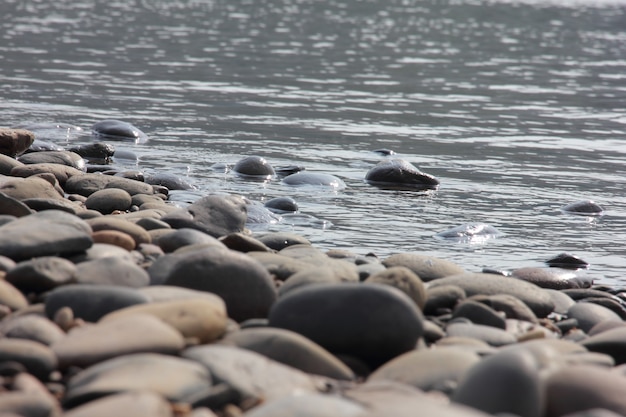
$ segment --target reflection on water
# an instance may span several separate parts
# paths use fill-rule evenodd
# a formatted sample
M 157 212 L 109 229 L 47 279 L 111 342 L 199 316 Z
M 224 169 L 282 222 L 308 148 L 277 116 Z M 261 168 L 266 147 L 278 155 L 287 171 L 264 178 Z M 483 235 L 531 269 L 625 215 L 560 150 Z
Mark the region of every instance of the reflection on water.
M 175 174 L 195 184 L 199 190 L 173 194 L 182 204 L 211 191 L 237 192 L 261 202 L 286 194 L 299 201 L 301 216 L 265 227 L 269 230 L 292 230 L 305 235 L 323 248 L 340 247 L 383 255 L 412 249 L 451 259 L 474 271 L 484 267 L 507 268 L 538 264 L 561 252 L 571 252 L 591 263 L 590 274 L 602 281 L 622 280 L 626 218 L 625 199 L 626 103 L 626 2 L 615 0 L 463 0 L 427 1 L 286 0 L 279 2 L 235 0 L 54 1 L 6 0 L 0 5 L 0 55 L 3 65 L 0 81 L 2 124 L 67 123 L 85 128 L 85 132 L 37 131 L 63 147 L 90 140 L 89 127 L 96 121 L 111 118 L 127 120 L 151 136 L 147 144 L 115 144 L 139 155 L 138 160 L 116 160 L 120 167 Z M 275 166 L 302 165 L 310 171 L 336 175 L 347 184 L 345 190 L 291 188 L 276 180 L 263 184 L 238 180 L 225 168 L 247 155 L 262 155 Z M 386 157 L 371 151 L 385 147 L 442 181 L 438 191 L 430 194 L 376 189 L 363 182 L 366 171 Z M 437 233 L 464 223 L 488 223 L 504 234 L 477 246 L 435 239 Z M 566 215 L 558 210 L 566 203 L 592 198 L 608 211 L 600 220 Z

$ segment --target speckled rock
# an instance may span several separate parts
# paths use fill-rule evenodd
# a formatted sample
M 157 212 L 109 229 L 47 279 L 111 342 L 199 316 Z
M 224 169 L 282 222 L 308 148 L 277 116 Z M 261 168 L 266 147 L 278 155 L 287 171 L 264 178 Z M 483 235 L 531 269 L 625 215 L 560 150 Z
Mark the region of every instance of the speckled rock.
M 109 321 L 119 321 L 125 318 L 129 320 L 136 316 L 147 315 L 157 318 L 177 330 L 186 338 L 193 338 L 202 343 L 210 343 L 218 339 L 225 333 L 227 326 L 227 316 L 224 303 L 205 298 L 182 298 L 175 300 L 154 302 L 132 306 L 117 310 L 103 317 L 99 323 L 105 323 Z
M 348 354 L 376 366 L 414 348 L 423 331 L 422 314 L 413 301 L 401 291 L 386 285 L 346 283 L 342 284 L 321 284 L 308 286 L 279 299 L 270 312 L 269 319 L 270 326 L 292 330 L 305 336 L 335 354 Z
M 134 417 L 139 416 L 162 417 L 174 417 L 172 406 L 160 395 L 147 391 L 131 391 L 112 395 L 96 400 L 75 408 L 63 414 L 64 417 L 108 417 L 112 416 L 121 417 Z
M 77 265 L 76 270 L 76 281 L 81 284 L 115 285 L 139 288 L 150 284 L 150 278 L 147 272 L 135 263 L 122 258 L 114 257 L 109 257 L 83 262 Z
M 224 344 L 230 344 L 259 353 L 276 361 L 311 374 L 321 375 L 338 380 L 354 380 L 354 373 L 338 359 L 322 347 L 300 334 L 287 330 L 275 328 L 249 328 L 229 334 L 220 342 Z
M 459 380 L 470 368 L 480 361 L 480 356 L 475 352 L 457 347 L 443 347 L 435 349 L 411 351 L 399 356 L 383 365 L 370 375 L 367 381 L 376 381 L 389 380 L 411 385 L 424 391 L 439 391 L 450 395 L 456 388 Z
M 51 348 L 57 357 L 60 369 L 65 369 L 70 366 L 87 367 L 105 360 L 134 353 L 157 353 L 175 355 L 182 351 L 185 345 L 182 335 L 173 328 L 153 316 L 141 314 L 134 314 L 103 321 L 95 325 L 90 325 L 72 329 L 66 337 L 52 344 Z
M 171 402 L 188 403 L 192 402 L 209 390 L 211 386 L 211 375 L 203 365 L 191 360 L 166 355 L 151 353 L 141 353 L 122 356 L 104 361 L 90 367 L 73 376 L 68 382 L 66 395 L 64 399 L 64 407 L 71 408 L 97 398 L 117 393 L 144 391 L 151 391 L 162 396 Z
M 7 272 L 5 280 L 13 285 L 24 293 L 41 293 L 66 284 L 75 282 L 76 267 L 74 263 L 64 258 L 53 256 L 43 256 L 20 262 L 14 268 Z
M 389 256 L 381 262 L 387 267 L 403 266 L 413 271 L 421 280 L 425 282 L 444 277 L 464 273 L 464 269 L 457 265 L 449 261 L 416 253 L 402 253 Z
M 113 311 L 133 305 L 150 302 L 148 297 L 137 290 L 132 288 L 126 287 L 99 285 L 84 285 L 74 284 L 60 287 L 53 290 L 46 296 L 45 303 L 45 310 L 46 314 L 49 318 L 53 318 L 57 311 L 64 307 L 70 307 L 75 317 L 83 319 L 89 322 L 97 322 L 100 318 Z
M 12 338 L 2 338 L 0 341 L 0 362 L 7 362 L 11 361 L 19 363 L 25 367 L 29 373 L 42 380 L 47 381 L 50 375 L 57 367 L 57 358 L 51 349 L 47 346 L 31 340 Z
M 125 190 L 113 188 L 109 188 L 107 189 L 99 190 L 89 195 L 85 203 L 86 208 L 98 211 L 104 214 L 109 214 L 115 211 L 127 211 L 131 206 L 131 195 Z
M 35 139 L 35 134 L 29 130 L 23 129 L 18 129 L 0 128 L 0 154 L 6 155 L 12 157 L 21 154 L 29 148 Z
M 86 250 L 92 245 L 91 228 L 81 219 L 73 215 L 61 211 L 49 210 L 19 218 L 0 227 L 0 254 L 15 260 L 28 259 L 41 256 L 69 254 Z
M 197 229 L 214 237 L 218 237 L 235 232 L 242 232 L 245 227 L 247 217 L 246 210 L 246 205 L 244 199 L 235 195 L 209 195 L 198 200 L 187 207 L 167 214 L 161 219 L 176 229 L 185 228 Z
M 392 267 L 368 277 L 364 282 L 367 283 L 375 283 L 387 285 L 397 288 L 409 296 L 416 304 L 421 309 L 423 309 L 426 303 L 426 298 L 427 298 L 425 286 L 419 277 L 408 268 L 399 266 L 400 267 Z
M 486 295 L 505 294 L 511 295 L 516 297 L 525 303 L 540 318 L 545 317 L 554 310 L 554 305 L 549 294 L 542 289 L 530 283 L 512 278 L 493 274 L 477 273 L 466 273 L 442 278 L 429 282 L 428 288 L 434 288 L 441 285 L 455 285 L 463 289 L 468 296 L 480 294 Z
M 229 316 L 237 321 L 267 316 L 269 309 L 276 299 L 277 295 L 271 276 L 263 266 L 254 260 L 240 253 L 218 247 L 210 246 L 162 257 L 158 267 L 165 267 L 168 274 L 163 284 L 177 286 L 215 293 L 225 300 Z M 156 263 L 149 270 L 155 267 Z

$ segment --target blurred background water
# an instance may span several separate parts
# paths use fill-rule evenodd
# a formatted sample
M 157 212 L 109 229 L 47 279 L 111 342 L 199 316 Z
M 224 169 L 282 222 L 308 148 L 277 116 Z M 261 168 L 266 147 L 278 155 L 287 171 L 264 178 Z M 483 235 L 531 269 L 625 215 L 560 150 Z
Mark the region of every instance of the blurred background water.
M 601 283 L 622 284 L 626 267 L 626 13 L 626 0 L 328 0 L 112 0 L 4 0 L 0 5 L 0 126 L 40 123 L 66 123 L 84 128 L 83 132 L 61 130 L 38 137 L 66 146 L 90 141 L 90 125 L 106 118 L 126 120 L 146 132 L 151 140 L 143 144 L 115 143 L 116 148 L 133 151 L 139 159 L 115 161 L 118 168 L 176 174 L 193 183 L 197 191 L 172 194 L 181 201 L 189 201 L 213 191 L 235 192 L 261 202 L 277 196 L 291 196 L 300 204 L 301 218 L 255 228 L 256 233 L 274 229 L 301 233 L 322 249 L 345 248 L 360 254 L 371 252 L 383 257 L 393 253 L 415 251 L 452 260 L 471 270 L 539 265 L 561 251 L 576 254 L 591 264 L 588 274 Z M 343 191 L 292 188 L 277 181 L 262 183 L 241 180 L 217 166 L 227 166 L 248 155 L 264 156 L 272 165 L 303 165 L 308 171 L 335 174 L 348 185 Z M 431 193 L 379 190 L 362 181 L 367 170 L 385 157 L 371 151 L 383 147 L 441 179 L 440 189 Z M 436 233 L 467 222 L 485 222 L 497 228 L 504 236 L 475 243 L 456 243 L 435 238 Z M 591 198 L 607 211 L 600 219 L 561 213 L 562 205 Z

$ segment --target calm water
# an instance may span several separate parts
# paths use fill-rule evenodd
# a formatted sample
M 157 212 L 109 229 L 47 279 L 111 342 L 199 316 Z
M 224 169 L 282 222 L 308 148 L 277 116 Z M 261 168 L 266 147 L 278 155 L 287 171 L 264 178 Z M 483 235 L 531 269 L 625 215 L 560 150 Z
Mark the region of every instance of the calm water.
M 413 250 L 453 260 L 471 270 L 537 265 L 563 251 L 570 252 L 593 264 L 588 272 L 600 282 L 623 284 L 626 279 L 626 68 L 626 1 L 503 1 L 459 0 L 400 1 L 312 0 L 148 0 L 103 2 L 95 0 L 3 0 L 0 6 L 0 125 L 11 126 L 27 123 L 67 123 L 85 128 L 85 132 L 41 131 L 39 136 L 64 146 L 89 141 L 89 126 L 108 117 L 130 121 L 151 137 L 147 144 L 116 143 L 118 149 L 135 151 L 139 160 L 117 160 L 117 167 L 170 172 L 196 184 L 197 192 L 174 193 L 173 198 L 185 202 L 215 190 L 240 193 L 260 202 L 276 196 L 291 196 L 299 202 L 302 213 L 318 219 L 289 220 L 260 230 L 290 230 L 304 235 L 322 248 L 343 248 L 382 255 Z M 310 171 L 334 174 L 347 182 L 346 190 L 294 189 L 275 181 L 265 184 L 242 181 L 213 165 L 230 164 L 251 154 L 264 156 L 274 165 L 302 164 Z M 384 157 L 370 151 L 386 147 L 441 180 L 439 191 L 430 194 L 378 190 L 362 182 L 366 171 Z M 436 240 L 434 234 L 466 222 L 488 222 L 505 235 L 476 245 Z M 593 199 L 605 208 L 606 215 L 596 220 L 560 213 L 560 206 L 580 199 Z

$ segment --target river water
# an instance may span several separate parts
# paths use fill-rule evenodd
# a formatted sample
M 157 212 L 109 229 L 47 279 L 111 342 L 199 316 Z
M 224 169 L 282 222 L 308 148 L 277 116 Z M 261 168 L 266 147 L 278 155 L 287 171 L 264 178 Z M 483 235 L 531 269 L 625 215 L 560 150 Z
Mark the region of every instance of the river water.
M 579 256 L 591 264 L 587 273 L 600 283 L 623 284 L 626 260 L 626 1 L 595 0 L 394 0 L 386 1 L 328 0 L 112 0 L 4 0 L 0 6 L 0 126 L 67 123 L 85 130 L 42 131 L 38 137 L 66 146 L 90 141 L 90 125 L 108 117 L 132 122 L 151 138 L 146 144 L 115 143 L 116 148 L 136 153 L 138 160 L 116 159 L 117 168 L 176 174 L 196 185 L 197 191 L 174 192 L 172 198 L 185 203 L 213 191 L 238 193 L 262 202 L 280 195 L 297 199 L 302 216 L 253 230 L 288 230 L 304 235 L 322 249 L 343 248 L 362 254 L 372 252 L 382 257 L 411 250 L 452 260 L 471 270 L 542 265 L 545 260 L 564 251 Z M 222 168 L 249 154 L 263 156 L 274 166 L 303 165 L 308 171 L 332 174 L 346 182 L 345 190 L 291 188 L 277 180 L 263 183 L 241 180 Z M 379 190 L 362 181 L 367 170 L 386 157 L 372 151 L 383 147 L 440 179 L 440 189 L 431 193 Z M 460 243 L 437 239 L 434 234 L 466 222 L 484 222 L 496 227 L 504 235 L 484 241 Z M 583 199 L 593 199 L 607 211 L 600 219 L 563 214 L 559 207 Z

